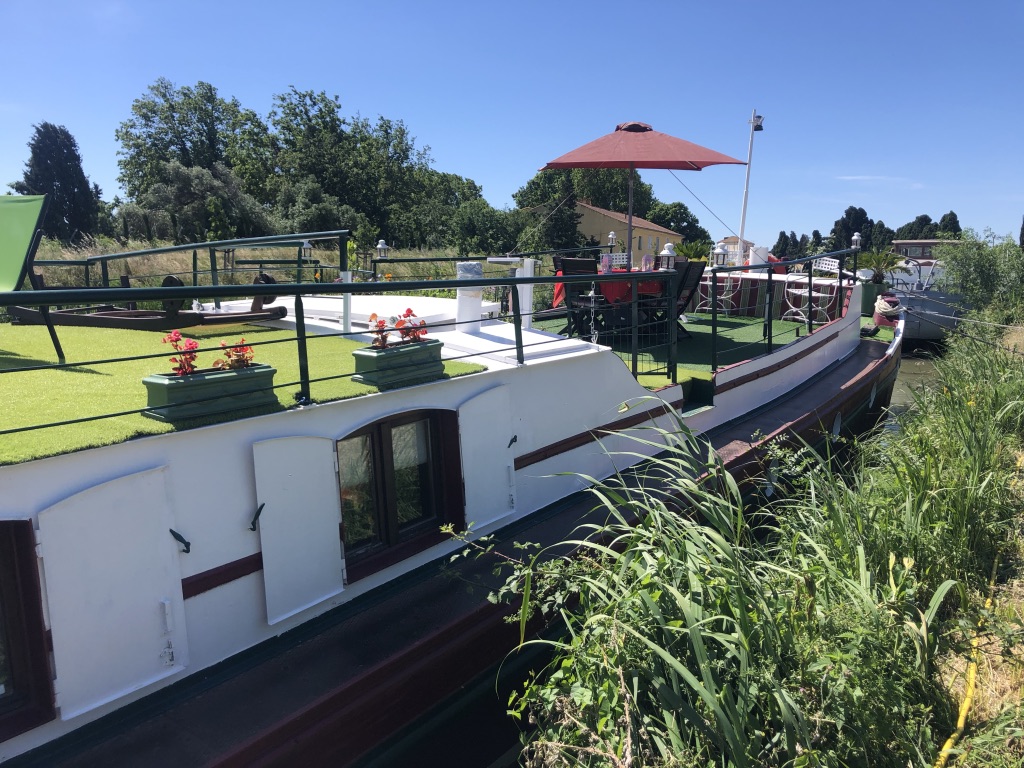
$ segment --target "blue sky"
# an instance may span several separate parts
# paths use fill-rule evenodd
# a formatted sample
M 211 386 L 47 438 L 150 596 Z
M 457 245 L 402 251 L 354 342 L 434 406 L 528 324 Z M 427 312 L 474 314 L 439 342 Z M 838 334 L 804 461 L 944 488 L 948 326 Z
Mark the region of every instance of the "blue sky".
M 404 120 L 419 147 L 430 147 L 434 168 L 474 179 L 490 203 L 502 209 L 544 163 L 633 119 L 744 160 L 747 155 L 751 111 L 765 115 L 765 130 L 755 135 L 745 235 L 761 245 L 773 245 L 780 230 L 827 233 L 849 204 L 894 228 L 924 213 L 936 219 L 953 209 L 964 226 L 1017 237 L 1024 212 L 1024 102 L 1022 98 L 1024 7 L 1022 0 L 838 2 L 803 0 L 697 2 L 693 0 L 497 2 L 474 0 L 294 0 L 283 2 L 220 0 L 56 0 L 36 4 L 0 1 L 0 49 L 6 64 L 0 80 L 0 190 L 21 177 L 34 125 L 44 121 L 65 126 L 78 141 L 86 173 L 108 200 L 119 193 L 115 130 L 151 84 L 163 76 L 179 87 L 205 81 L 264 116 L 289 86 L 339 95 L 344 115 Z M 745 167 L 724 165 L 694 172 L 643 171 L 660 201 L 684 201 L 716 239 L 739 230 Z

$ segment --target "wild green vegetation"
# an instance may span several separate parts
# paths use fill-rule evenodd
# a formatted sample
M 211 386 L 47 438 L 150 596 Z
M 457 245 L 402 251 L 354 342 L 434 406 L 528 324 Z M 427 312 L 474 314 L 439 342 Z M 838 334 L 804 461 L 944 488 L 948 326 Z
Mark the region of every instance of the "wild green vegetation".
M 1024 474 L 1024 330 L 978 324 L 951 342 L 945 356 L 935 361 L 941 383 L 916 393 L 914 407 L 899 417 L 896 427 L 883 429 L 856 446 L 854 463 L 840 472 L 809 450 L 777 446 L 764 475 L 789 492 L 753 513 L 715 455 L 682 428 L 650 435 L 673 446 L 638 483 L 621 476 L 594 486 L 595 501 L 607 511 L 606 523 L 579 529 L 571 557 L 560 547 L 539 551 L 529 544 L 496 598 L 522 602 L 521 620 L 538 613 L 565 626 L 561 638 L 549 642 L 555 657 L 510 700 L 510 713 L 521 720 L 527 738 L 522 763 L 529 766 L 997 766 L 1020 766 L 1024 760 L 1024 575 L 1021 571 Z M 970 684 L 972 661 L 979 676 Z

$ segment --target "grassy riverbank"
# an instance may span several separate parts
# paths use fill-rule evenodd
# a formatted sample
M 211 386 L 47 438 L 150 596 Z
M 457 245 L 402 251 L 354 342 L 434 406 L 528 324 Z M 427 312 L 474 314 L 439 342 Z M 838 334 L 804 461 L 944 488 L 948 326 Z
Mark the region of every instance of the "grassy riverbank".
M 841 476 L 810 456 L 781 450 L 776 456 L 793 492 L 754 520 L 744 517 L 739 490 L 714 458 L 684 433 L 666 465 L 675 492 L 701 510 L 700 522 L 676 513 L 654 495 L 609 482 L 597 488 L 598 498 L 608 502 L 609 523 L 580 533 L 581 557 L 528 560 L 518 567 L 504 591 L 525 599 L 526 609 L 562 617 L 569 633 L 555 645 L 555 661 L 512 701 L 512 711 L 536 727 L 525 754 L 528 765 L 815 766 L 1019 766 L 1024 758 L 1021 649 L 1022 603 L 1021 532 L 1024 485 L 1024 365 L 1020 356 L 973 341 L 955 343 L 937 365 L 942 385 L 918 394 L 914 409 L 900 417 L 899 430 L 883 430 L 863 442 L 854 468 Z M 713 492 L 686 479 L 701 470 L 718 479 Z M 638 526 L 619 516 L 623 503 L 642 517 Z M 969 668 L 978 669 L 977 684 L 970 684 Z

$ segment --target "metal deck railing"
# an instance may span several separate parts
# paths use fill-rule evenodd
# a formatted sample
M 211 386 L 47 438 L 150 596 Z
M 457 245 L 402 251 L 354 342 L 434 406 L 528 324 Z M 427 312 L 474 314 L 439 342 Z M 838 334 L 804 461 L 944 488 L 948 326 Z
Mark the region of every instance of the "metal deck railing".
M 530 346 L 558 343 L 560 337 L 551 335 L 524 341 L 524 329 L 533 328 L 558 332 L 570 325 L 567 311 L 552 308 L 550 297 L 557 282 L 597 291 L 603 282 L 629 282 L 629 301 L 600 311 L 617 311 L 619 321 L 614 328 L 586 334 L 585 338 L 613 348 L 635 375 L 664 377 L 665 383 L 675 383 L 683 354 L 679 321 L 684 312 L 700 311 L 700 295 L 690 307 L 682 308 L 668 301 L 658 313 L 651 313 L 651 300 L 640 295 L 639 282 L 662 281 L 664 296 L 676 296 L 677 271 L 584 275 L 511 277 L 504 263 L 496 269 L 503 275 L 469 280 L 454 279 L 278 283 L 229 286 L 216 279 L 224 270 L 216 265 L 216 254 L 241 251 L 254 241 L 241 240 L 154 249 L 85 259 L 91 265 L 174 252 L 208 253 L 211 261 L 210 281 L 204 285 L 197 268 L 193 285 L 131 288 L 97 287 L 0 293 L 0 310 L 9 306 L 51 307 L 106 303 L 163 306 L 165 302 L 190 304 L 194 301 L 217 304 L 234 299 L 261 297 L 289 297 L 293 302 L 294 331 L 277 340 L 252 343 L 293 345 L 297 377 L 274 387 L 295 389 L 294 400 L 300 405 L 311 401 L 313 384 L 352 375 L 348 372 L 315 377 L 311 372 L 305 301 L 311 296 L 339 297 L 366 295 L 440 296 L 454 298 L 460 289 L 482 289 L 500 305 L 496 318 L 514 325 L 514 341 L 507 349 L 523 365 Z M 776 275 L 770 270 L 781 265 L 777 264 L 736 267 L 713 266 L 706 271 L 705 314 L 700 316 L 711 325 L 711 347 L 706 364 L 713 373 L 720 366 L 718 339 L 730 317 L 763 318 L 761 339 L 749 343 L 749 358 L 772 351 L 773 347 L 792 340 L 797 326 L 811 333 L 828 317 L 818 312 L 824 285 L 834 285 L 836 293 L 846 291 L 847 280 L 805 279 Z M 286 261 L 300 279 L 310 266 L 347 275 L 347 259 L 340 257 L 338 265 L 312 264 L 305 242 L 337 241 L 340 255 L 346 253 L 347 231 L 259 238 L 255 246 L 296 246 L 296 259 Z M 130 360 L 167 359 L 165 351 L 107 359 L 75 359 L 63 364 L 40 362 L 38 353 L 26 364 L 0 358 L 0 386 L 8 374 L 41 371 L 94 369 Z M 742 304 L 724 301 L 723 286 L 761 272 L 766 274 L 751 296 L 751 281 Z M 0 430 L 0 434 L 143 412 L 138 408 L 14 429 Z M 365 338 L 366 327 L 343 324 L 335 333 L 318 333 L 317 337 Z M 806 316 L 795 322 L 786 309 L 804 290 Z M 849 250 L 831 254 L 844 270 L 847 257 L 857 252 Z M 241 266 L 266 266 L 270 259 L 243 258 Z M 791 268 L 813 261 L 821 255 L 780 263 Z M 0 350 L 4 349 L 4 336 L 17 330 L 0 325 Z M 844 309 L 846 303 L 840 297 L 834 301 L 833 313 Z M 102 284 L 110 283 L 109 270 L 101 269 Z M 526 287 L 528 305 L 523 307 L 521 287 Z M 551 252 L 523 255 L 544 257 Z M 445 326 L 458 327 L 454 320 Z

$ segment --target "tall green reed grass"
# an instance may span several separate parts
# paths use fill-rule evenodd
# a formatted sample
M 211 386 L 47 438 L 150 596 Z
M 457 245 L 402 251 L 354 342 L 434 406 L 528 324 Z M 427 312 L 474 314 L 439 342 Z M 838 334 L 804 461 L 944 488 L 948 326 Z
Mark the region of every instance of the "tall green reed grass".
M 652 430 L 638 440 L 669 445 L 638 481 L 622 474 L 592 487 L 606 521 L 579 529 L 567 556 L 561 548 L 542 550 L 515 566 L 499 597 L 522 600 L 522 623 L 534 611 L 563 624 L 565 634 L 551 643 L 555 659 L 511 699 L 510 711 L 533 728 L 522 759 L 529 766 L 919 766 L 930 765 L 956 721 L 956 707 L 940 676 L 938 658 L 964 650 L 982 612 L 979 607 L 996 554 L 1019 546 L 1024 469 L 1024 367 L 1016 356 L 966 343 L 936 362 L 943 384 L 918 394 L 912 411 L 859 446 L 853 469 L 836 472 L 827 461 L 813 464 L 791 497 L 771 504 L 755 530 L 745 513 L 743 495 L 711 449 L 690 434 L 680 420 L 674 430 Z

